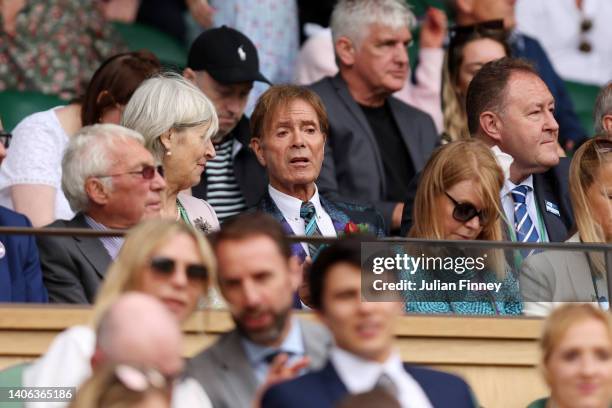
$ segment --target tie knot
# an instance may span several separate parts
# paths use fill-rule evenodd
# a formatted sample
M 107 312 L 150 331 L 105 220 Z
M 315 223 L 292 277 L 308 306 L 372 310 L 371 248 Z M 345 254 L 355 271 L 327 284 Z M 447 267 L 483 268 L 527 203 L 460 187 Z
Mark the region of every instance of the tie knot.
M 316 213 L 313 203 L 309 202 L 303 202 L 300 209 L 300 217 L 306 221 L 306 223 L 308 223 Z
M 281 354 L 286 354 L 289 356 L 287 357 L 291 357 L 295 354 L 293 352 L 285 351 L 284 351 L 280 349 L 274 349 L 267 352 L 263 358 L 263 359 L 268 365 L 271 364 L 276 357 Z
M 515 203 L 523 204 L 526 202 L 526 198 L 527 194 L 531 189 L 532 188 L 526 185 L 520 185 L 516 187 L 511 191 L 511 192 L 513 199 Z

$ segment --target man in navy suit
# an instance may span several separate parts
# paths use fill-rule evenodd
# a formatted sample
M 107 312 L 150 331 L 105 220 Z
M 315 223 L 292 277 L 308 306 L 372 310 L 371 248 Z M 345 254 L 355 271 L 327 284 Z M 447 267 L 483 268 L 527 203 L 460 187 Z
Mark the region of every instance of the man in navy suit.
M 377 236 L 384 235 L 384 220 L 374 208 L 340 202 L 333 202 L 320 196 L 316 183 L 322 167 L 326 139 L 329 129 L 326 111 L 319 97 L 307 88 L 290 85 L 270 87 L 260 98 L 251 119 L 252 127 L 251 146 L 261 164 L 266 168 L 270 182 L 266 193 L 256 208 L 272 215 L 281 223 L 286 235 L 325 236 L 334 237 L 359 230 Z M 292 247 L 294 253 L 303 261 L 308 256 L 314 259 L 318 248 L 304 244 L 297 244 Z
M 573 223 L 573 214 L 569 197 L 569 158 L 559 158 L 556 148 L 559 127 L 553 115 L 555 103 L 553 96 L 532 65 L 522 60 L 504 58 L 485 65 L 475 76 L 468 88 L 466 102 L 469 130 L 473 137 L 479 138 L 491 147 L 496 146 L 503 152 L 513 157 L 513 161 L 501 192 L 501 200 L 506 217 L 510 224 L 506 230 L 509 240 L 525 242 L 562 242 L 568 238 L 568 232 Z M 412 199 L 406 201 L 402 231 L 407 232 L 412 221 Z M 534 227 L 526 230 L 526 224 Z
M 48 298 L 46 289 L 43 285 L 38 252 L 34 236 L 28 235 L 0 234 L 0 302 L 42 302 L 46 303 Z M 32 227 L 30 221 L 23 215 L 0 206 L 0 226 L 9 227 Z M 6 156 L 6 151 L 11 137 L 10 133 L 4 132 L 0 121 L 0 164 Z
M 460 378 L 450 374 L 404 364 L 394 344 L 393 329 L 395 318 L 402 313 L 403 302 L 362 302 L 361 291 L 361 241 L 349 238 L 324 249 L 313 265 L 310 277 L 311 301 L 318 315 L 331 332 L 335 341 L 326 366 L 322 369 L 271 387 L 264 395 L 262 401 L 262 408 L 274 408 L 287 407 L 298 408 L 315 407 L 319 408 L 334 407 L 348 395 L 366 392 L 380 387 L 394 396 L 402 407 L 438 407 L 471 408 L 475 406 L 472 394 L 467 384 Z

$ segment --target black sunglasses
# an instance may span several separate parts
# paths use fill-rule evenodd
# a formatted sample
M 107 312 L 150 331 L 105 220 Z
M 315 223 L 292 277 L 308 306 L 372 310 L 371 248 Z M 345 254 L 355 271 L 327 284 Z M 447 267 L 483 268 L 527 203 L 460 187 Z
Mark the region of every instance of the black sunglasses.
M 108 175 L 104 175 L 96 176 L 99 178 L 116 177 L 128 174 L 138 175 L 137 174 L 141 175 L 143 179 L 147 180 L 151 180 L 155 177 L 156 171 L 160 176 L 164 177 L 163 167 L 160 165 L 158 166 L 146 165 L 140 170 L 114 174 Z
M 8 148 L 9 147 L 12 136 L 13 135 L 9 132 L 4 131 L 0 131 L 0 143 L 6 148 Z
M 156 272 L 161 275 L 169 276 L 173 274 L 176 268 L 176 260 L 170 258 L 164 257 L 153 257 L 150 263 L 151 268 Z M 186 264 L 186 273 L 189 279 L 202 280 L 208 280 L 208 271 L 207 267 L 201 264 Z
M 487 224 L 489 220 L 489 216 L 482 210 L 478 211 L 474 205 L 468 202 L 461 203 L 456 200 L 450 195 L 445 191 L 446 196 L 451 200 L 454 205 L 453 214 L 452 214 L 454 219 L 460 222 L 466 222 L 478 216 L 481 225 Z
M 474 32 L 475 33 L 485 34 L 492 31 L 499 32 L 504 32 L 504 24 L 503 20 L 492 20 L 476 24 L 459 26 L 459 25 L 451 27 L 449 30 L 449 36 L 452 41 L 458 41 L 459 38 L 467 36 L 471 36 Z

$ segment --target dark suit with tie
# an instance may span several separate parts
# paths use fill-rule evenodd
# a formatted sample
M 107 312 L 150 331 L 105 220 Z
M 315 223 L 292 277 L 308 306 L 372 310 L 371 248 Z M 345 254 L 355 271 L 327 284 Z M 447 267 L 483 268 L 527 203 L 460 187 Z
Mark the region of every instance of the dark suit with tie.
M 339 74 L 334 77 L 327 77 L 310 86 L 321 98 L 326 108 L 330 123 L 330 130 L 325 149 L 325 156 L 321 173 L 317 181 L 321 194 L 332 200 L 346 200 L 372 204 L 383 215 L 386 225 L 390 229 L 393 210 L 397 203 L 385 200 L 389 189 L 386 185 L 384 165 L 385 158 L 381 155 L 378 144 L 366 117 L 362 110 L 352 97 L 345 82 Z M 429 115 L 400 101 L 392 96 L 386 100 L 416 172 L 422 169 L 437 143 L 439 138 L 433 122 Z
M 46 289 L 43 284 L 38 252 L 34 236 L 30 235 L 0 234 L 0 302 L 33 302 L 46 303 L 48 298 Z M 0 206 L 0 225 L 6 227 L 32 227 L 30 221 L 23 215 Z
M 344 233 L 346 225 L 351 221 L 356 224 L 366 224 L 369 233 L 377 237 L 383 237 L 385 234 L 384 222 L 381 216 L 374 208 L 370 207 L 341 202 L 330 201 L 320 196 L 321 205 L 329 215 L 336 231 L 340 236 Z M 255 209 L 271 215 L 281 223 L 284 232 L 288 235 L 295 235 L 289 224 L 267 191 Z M 297 255 L 300 261 L 304 261 L 307 255 L 300 242 L 292 245 L 292 251 L 293 255 Z
M 237 153 L 233 155 L 232 162 L 234 174 L 236 181 L 245 200 L 247 207 L 252 207 L 257 204 L 265 192 L 268 184 L 268 178 L 264 167 L 259 164 L 255 155 L 249 147 L 250 137 L 249 121 L 244 115 L 230 134 L 242 145 Z M 192 188 L 192 195 L 203 200 L 207 200 L 207 183 L 206 172 L 202 172 L 200 183 Z
M 98 289 L 112 260 L 99 238 L 94 238 L 75 236 L 41 236 L 37 239 L 40 253 L 44 282 L 49 292 L 49 298 L 51 302 L 60 303 L 93 303 Z M 78 213 L 72 220 L 57 220 L 46 227 L 50 228 L 83 228 L 90 229 L 82 213 Z
M 569 173 L 570 159 L 566 158 L 560 158 L 559 164 L 553 167 L 544 173 L 533 174 L 533 182 L 534 192 L 538 209 L 543 218 L 543 221 L 547 231 L 548 237 L 550 242 L 564 242 L 569 236 L 569 232 L 573 225 L 574 221 L 573 213 L 569 196 Z M 406 236 L 412 225 L 413 216 L 412 212 L 420 173 L 410 184 L 410 192 L 405 202 L 402 220 L 401 235 Z
M 338 375 L 333 363 L 329 362 L 323 369 L 271 387 L 264 395 L 261 406 L 265 408 L 310 408 L 314 407 L 321 408 L 333 408 L 348 394 L 348 390 Z M 472 408 L 476 406 L 469 388 L 463 380 L 456 376 L 450 374 L 404 364 L 405 370 L 421 387 L 434 408 L 442 407 L 465 408 Z

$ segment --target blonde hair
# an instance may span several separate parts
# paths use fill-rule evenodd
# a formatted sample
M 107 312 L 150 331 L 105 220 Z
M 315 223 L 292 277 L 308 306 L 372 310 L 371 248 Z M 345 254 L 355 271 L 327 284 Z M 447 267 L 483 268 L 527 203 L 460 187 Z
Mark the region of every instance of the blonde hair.
M 127 408 L 140 405 L 148 397 L 153 394 L 157 394 L 168 401 L 170 407 L 171 391 L 170 387 L 164 388 L 160 388 L 149 384 L 147 388 L 143 391 L 132 390 L 128 387 L 117 377 L 116 370 L 117 365 L 107 365 L 96 370 L 93 374 L 78 390 L 74 399 L 69 406 L 69 408 Z
M 209 272 L 208 280 L 203 282 L 205 294 L 216 277 L 216 261 L 211 247 L 206 238 L 191 226 L 181 222 L 159 219 L 142 222 L 128 233 L 118 256 L 108 271 L 103 284 L 98 293 L 94 306 L 92 325 L 95 327 L 107 308 L 123 293 L 134 290 L 138 290 L 142 280 L 142 276 L 153 253 L 176 235 L 185 234 L 191 237 L 195 241 L 199 256 Z
M 556 308 L 548 317 L 544 323 L 543 330 L 539 343 L 542 355 L 541 363 L 546 374 L 546 366 L 552 353 L 562 340 L 571 327 L 577 324 L 591 319 L 596 320 L 602 323 L 606 329 L 611 343 L 612 341 L 612 319 L 610 314 L 590 304 L 578 303 L 569 303 Z
M 469 140 L 471 136 L 468 130 L 467 121 L 467 115 L 463 100 L 456 90 L 456 78 L 452 78 L 448 65 L 449 52 L 447 51 L 444 58 L 442 90 L 442 105 L 444 132 L 442 136 L 444 142 L 449 142 L 459 140 Z
M 595 218 L 587 198 L 587 191 L 593 184 L 604 166 L 612 163 L 612 141 L 602 137 L 598 137 L 586 141 L 576 152 L 571 163 L 569 176 L 570 196 L 576 225 L 582 242 L 603 243 L 607 242 L 604 230 Z M 588 253 L 597 275 L 602 276 L 605 268 L 604 256 L 600 253 Z

